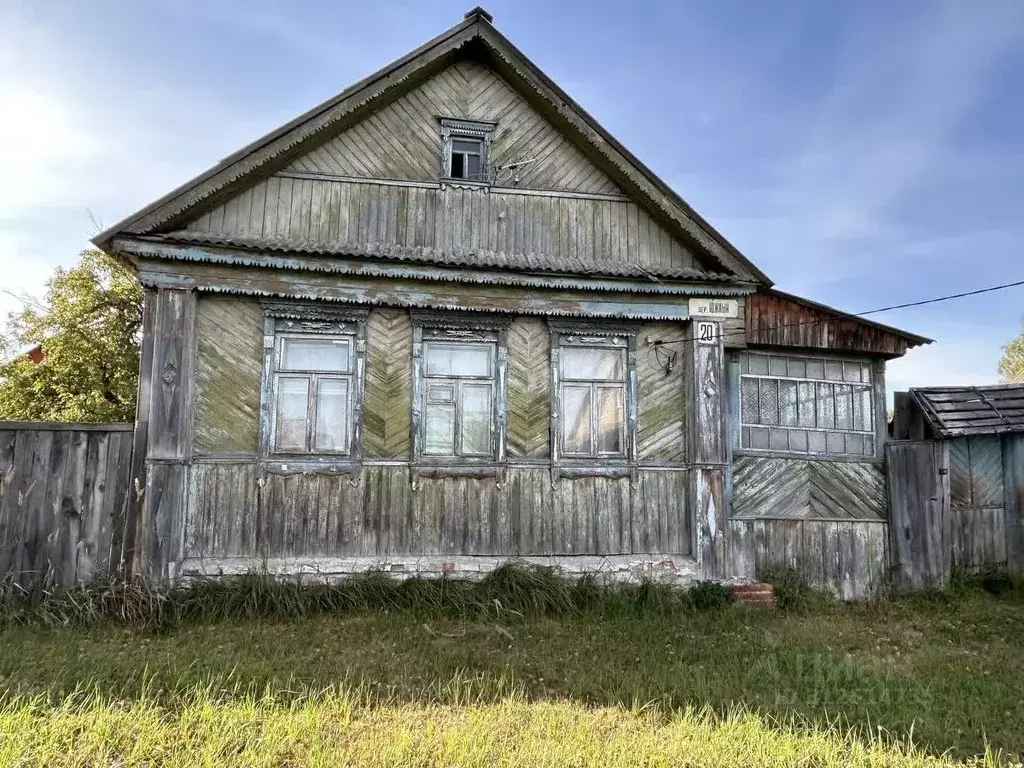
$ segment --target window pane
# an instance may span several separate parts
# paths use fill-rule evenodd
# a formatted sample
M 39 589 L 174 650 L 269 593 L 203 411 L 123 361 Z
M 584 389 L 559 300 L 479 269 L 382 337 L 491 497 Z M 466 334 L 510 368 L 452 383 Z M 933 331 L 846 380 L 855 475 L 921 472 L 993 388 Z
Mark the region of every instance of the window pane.
M 778 400 L 779 394 L 778 380 L 774 379 L 761 379 L 759 383 L 760 395 L 759 399 L 760 415 L 760 423 L 767 425 L 775 425 L 779 424 L 779 404 Z
M 425 410 L 425 438 L 424 453 L 432 455 L 443 455 L 450 456 L 454 455 L 455 413 L 453 405 L 442 405 L 428 404 Z
M 835 428 L 835 411 L 833 395 L 833 385 L 820 382 L 817 386 L 817 426 L 821 428 L 830 429 Z
M 798 417 L 799 425 L 805 427 L 816 427 L 815 395 L 816 387 L 813 382 L 798 382 Z
M 480 177 L 481 167 L 481 157 L 478 155 L 466 155 L 466 162 L 467 171 L 466 178 L 469 179 L 477 179 Z
M 764 356 L 755 354 L 748 354 L 749 374 L 768 374 L 768 358 Z
M 453 152 L 480 154 L 482 145 L 479 140 L 467 139 L 452 139 L 452 146 Z
M 433 403 L 454 403 L 454 384 L 432 384 L 428 386 L 428 402 Z
M 787 363 L 785 358 L 773 357 L 769 357 L 769 374 L 775 376 L 787 376 Z
M 465 172 L 464 161 L 465 155 L 456 153 L 453 153 L 451 159 L 451 178 L 465 178 Z
M 428 343 L 427 348 L 426 371 L 427 375 L 474 376 L 491 376 L 491 344 L 456 344 Z
M 562 390 L 562 409 L 563 451 L 568 454 L 590 453 L 590 387 L 564 386 Z
M 461 390 L 461 453 L 469 455 L 486 455 L 491 453 L 490 443 L 492 415 L 490 385 L 464 384 Z
M 848 382 L 861 382 L 861 364 L 858 363 L 844 362 L 844 380 Z
M 563 379 L 582 379 L 620 381 L 625 379 L 625 349 L 610 349 L 579 347 L 563 347 L 560 352 L 561 366 L 561 375 Z
M 788 376 L 796 378 L 804 378 L 806 375 L 806 364 L 805 360 L 799 358 L 789 359 L 788 366 Z
M 285 337 L 283 341 L 282 367 L 286 369 L 338 372 L 348 372 L 350 363 L 349 342 L 344 339 L 321 339 L 289 338 Z
M 837 385 L 835 387 L 836 419 L 836 428 L 846 430 L 853 429 L 853 418 L 852 387 L 845 385 Z
M 308 394 L 309 380 L 304 377 L 279 377 L 277 383 L 277 396 L 275 440 L 277 450 L 306 450 L 306 432 L 308 405 Z
M 807 360 L 806 365 L 806 374 L 809 379 L 820 379 L 824 378 L 824 363 L 819 360 Z
M 841 361 L 825 361 L 825 378 L 834 381 L 843 381 L 843 365 Z
M 315 448 L 321 451 L 345 451 L 347 447 L 348 415 L 348 381 L 344 379 L 331 379 L 321 378 L 318 383 L 317 395 L 316 427 L 314 440 Z
M 619 387 L 600 387 L 597 391 L 597 450 L 601 453 L 622 453 L 624 449 L 622 443 L 624 400 L 624 389 Z
M 859 393 L 859 397 L 861 401 L 861 409 L 864 415 L 863 428 L 866 431 L 874 431 L 872 399 L 872 389 L 866 388 Z
M 741 415 L 742 423 L 747 424 L 755 424 L 759 423 L 759 402 L 758 379 L 749 377 L 743 377 L 741 388 Z
M 797 398 L 797 383 L 793 381 L 779 381 L 781 406 L 780 419 L 781 424 L 787 426 L 798 426 Z

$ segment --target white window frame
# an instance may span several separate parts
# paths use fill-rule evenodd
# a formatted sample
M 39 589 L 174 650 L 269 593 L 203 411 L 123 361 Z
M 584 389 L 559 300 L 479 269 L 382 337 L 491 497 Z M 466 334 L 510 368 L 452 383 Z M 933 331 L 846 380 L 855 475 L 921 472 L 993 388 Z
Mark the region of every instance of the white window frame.
M 413 312 L 413 405 L 412 434 L 414 461 L 426 464 L 488 464 L 504 461 L 506 448 L 507 407 L 506 403 L 507 339 L 508 318 L 463 314 Z M 488 451 L 464 451 L 461 444 L 462 411 L 460 395 L 464 387 L 485 383 L 491 387 L 491 414 Z M 427 371 L 427 356 L 432 345 L 451 345 L 455 346 L 486 345 L 490 349 L 489 371 L 487 375 L 432 374 Z M 432 407 L 450 406 L 454 412 L 453 452 L 449 453 L 431 452 L 426 449 L 427 412 Z M 430 402 L 430 386 L 452 386 L 451 403 Z
M 368 311 L 356 309 L 342 309 L 313 302 L 277 303 L 264 303 L 264 367 L 262 393 L 260 454 L 264 459 L 309 460 L 319 462 L 353 461 L 361 458 L 362 408 L 365 366 L 365 321 Z M 278 402 L 281 382 L 288 379 L 305 379 L 307 383 L 306 429 L 303 448 L 278 448 Z M 346 416 L 342 448 L 317 448 L 316 443 L 318 396 L 321 382 L 340 379 L 346 382 Z M 284 365 L 284 346 L 289 339 L 302 339 L 344 341 L 348 347 L 348 369 L 344 371 L 325 370 L 320 368 L 292 369 Z
M 635 330 L 631 327 L 606 327 L 579 326 L 573 323 L 552 321 L 551 362 L 551 455 L 556 463 L 565 462 L 580 464 L 636 463 L 637 393 Z M 624 371 L 622 380 L 604 380 L 563 377 L 561 370 L 562 351 L 567 348 L 612 349 L 622 352 Z M 591 400 L 590 451 L 585 453 L 572 453 L 565 451 L 565 430 L 563 396 L 566 387 L 589 387 Z M 622 393 L 622 420 L 620 430 L 621 451 L 600 451 L 598 445 L 596 396 L 600 389 L 619 389 Z

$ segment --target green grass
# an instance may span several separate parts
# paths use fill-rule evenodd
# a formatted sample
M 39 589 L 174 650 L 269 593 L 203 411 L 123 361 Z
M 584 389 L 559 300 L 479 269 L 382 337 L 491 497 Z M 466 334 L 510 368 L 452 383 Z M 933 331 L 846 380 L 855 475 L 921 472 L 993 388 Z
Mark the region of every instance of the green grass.
M 169 765 L 895 765 L 945 765 L 957 760 L 1009 765 L 1024 753 L 1024 591 L 995 577 L 961 577 L 955 590 L 886 602 L 846 605 L 819 599 L 796 601 L 793 611 L 697 610 L 705 598 L 648 585 L 607 593 L 591 582 L 552 588 L 544 574 L 505 571 L 483 585 L 437 584 L 352 584 L 343 607 L 338 592 L 277 589 L 253 580 L 238 587 L 200 585 L 190 598 L 175 597 L 174 620 L 132 628 L 136 613 L 114 621 L 91 608 L 23 612 L 0 633 L 0 765 L 140 765 L 148 759 Z M 110 598 L 107 608 L 117 617 L 124 605 Z

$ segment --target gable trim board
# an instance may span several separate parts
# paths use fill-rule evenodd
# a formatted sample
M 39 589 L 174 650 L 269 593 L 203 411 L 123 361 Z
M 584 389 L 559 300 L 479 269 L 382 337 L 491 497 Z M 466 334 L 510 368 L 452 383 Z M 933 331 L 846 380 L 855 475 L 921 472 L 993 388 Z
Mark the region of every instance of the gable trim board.
M 212 168 L 97 236 L 92 242 L 106 250 L 116 235 L 124 233 L 151 233 L 177 224 L 201 212 L 201 206 L 221 202 L 244 186 L 287 164 L 310 144 L 317 143 L 364 118 L 453 61 L 458 54 L 482 54 L 510 84 L 530 100 L 587 155 L 604 162 L 627 192 L 633 191 L 639 203 L 698 247 L 701 257 L 741 279 L 771 285 L 770 280 L 590 116 L 493 27 L 483 12 L 473 11 L 466 19 L 431 41 L 294 120 L 221 161 Z

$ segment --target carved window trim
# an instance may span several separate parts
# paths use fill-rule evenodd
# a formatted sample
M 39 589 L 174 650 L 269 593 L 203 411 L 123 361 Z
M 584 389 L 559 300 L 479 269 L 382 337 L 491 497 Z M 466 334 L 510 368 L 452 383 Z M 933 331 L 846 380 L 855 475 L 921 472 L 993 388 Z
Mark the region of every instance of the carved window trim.
M 551 337 L 549 374 L 550 378 L 550 454 L 553 465 L 590 467 L 597 466 L 624 466 L 636 464 L 638 408 L 636 326 L 627 324 L 595 324 L 587 321 L 549 320 Z M 621 453 L 597 453 L 593 455 L 567 454 L 563 451 L 563 422 L 561 410 L 562 381 L 561 372 L 561 353 L 565 347 L 615 348 L 624 350 L 626 358 L 623 449 Z
M 441 180 L 457 184 L 489 186 L 493 178 L 488 165 L 496 122 L 440 117 L 440 131 L 442 148 L 441 159 Z M 480 178 L 452 178 L 452 141 L 461 138 L 481 141 Z
M 261 392 L 260 456 L 264 459 L 285 462 L 311 462 L 322 464 L 358 462 L 362 456 L 362 430 L 366 343 L 366 321 L 369 310 L 335 306 L 319 302 L 263 302 L 264 322 L 264 362 Z M 309 430 L 316 429 L 308 423 L 315 411 L 307 410 L 307 449 L 299 451 L 275 449 L 277 391 L 279 378 L 289 376 L 280 366 L 283 342 L 287 338 L 318 338 L 345 339 L 350 343 L 350 371 L 343 373 L 309 371 L 296 374 L 315 380 L 345 378 L 348 382 L 348 418 L 345 451 L 318 451 L 310 447 Z M 313 397 L 312 387 L 309 396 Z
M 502 463 L 506 459 L 508 326 L 511 322 L 511 317 L 470 313 L 460 314 L 413 311 L 411 315 L 413 326 L 413 370 L 411 435 L 413 461 L 423 466 L 438 465 L 449 466 Z M 430 377 L 425 372 L 425 348 L 432 342 L 471 343 L 475 342 L 493 344 L 492 375 L 488 380 L 492 385 L 492 416 L 489 454 L 484 455 L 448 455 L 430 454 L 425 451 L 427 392 Z M 435 380 L 442 384 L 448 383 L 448 378 L 465 378 L 470 382 L 472 377 L 444 377 Z

